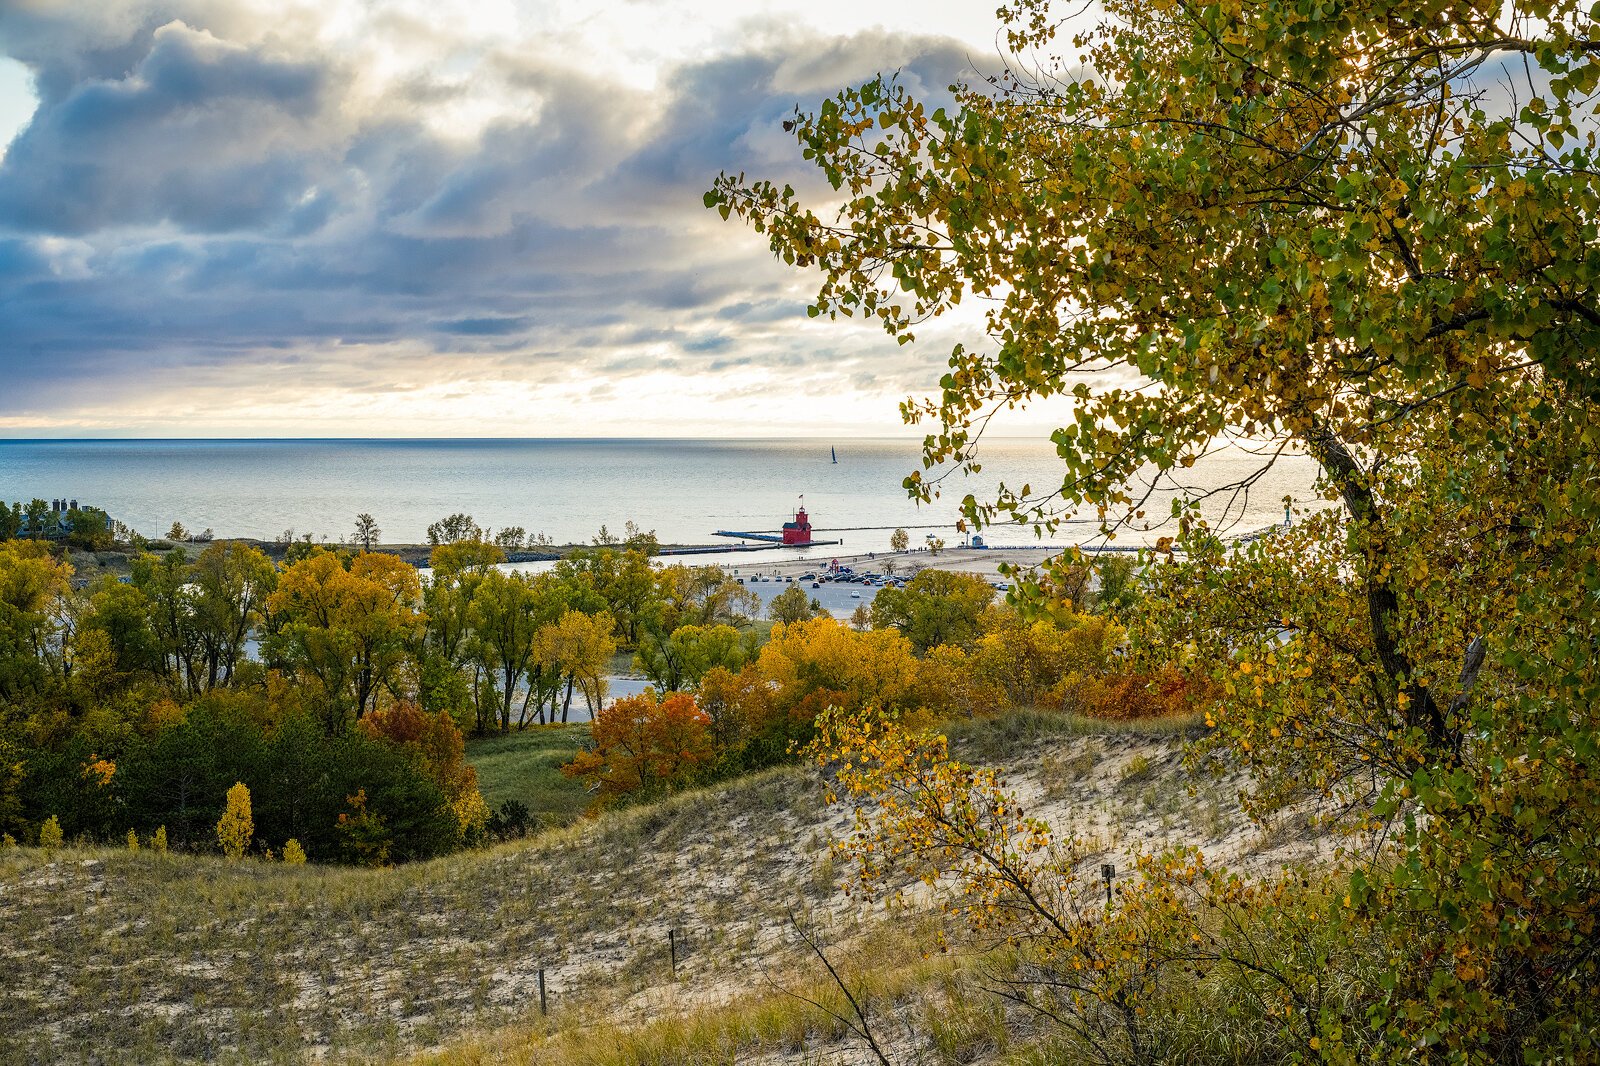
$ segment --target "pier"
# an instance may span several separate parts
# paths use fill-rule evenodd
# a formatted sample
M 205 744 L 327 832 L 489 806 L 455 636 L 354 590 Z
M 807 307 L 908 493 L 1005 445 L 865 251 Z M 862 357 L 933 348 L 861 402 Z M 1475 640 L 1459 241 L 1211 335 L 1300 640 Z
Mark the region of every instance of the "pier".
M 800 541 L 786 540 L 783 534 L 777 531 L 733 531 L 717 530 L 712 535 L 719 537 L 758 541 L 772 545 L 802 547 L 824 545 L 838 545 L 844 543 L 840 540 L 812 540 Z

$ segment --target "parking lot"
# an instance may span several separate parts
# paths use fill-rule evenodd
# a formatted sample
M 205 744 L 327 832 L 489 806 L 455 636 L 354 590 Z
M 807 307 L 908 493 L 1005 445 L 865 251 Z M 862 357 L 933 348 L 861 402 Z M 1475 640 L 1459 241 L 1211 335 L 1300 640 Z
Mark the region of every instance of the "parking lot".
M 762 602 L 761 617 L 766 617 L 768 606 L 775 597 L 790 587 L 799 585 L 809 598 L 814 598 L 835 618 L 848 621 L 858 605 L 870 605 L 879 590 L 879 586 L 832 581 L 805 581 L 798 577 L 791 579 L 767 577 L 744 577 L 745 587 L 760 597 Z

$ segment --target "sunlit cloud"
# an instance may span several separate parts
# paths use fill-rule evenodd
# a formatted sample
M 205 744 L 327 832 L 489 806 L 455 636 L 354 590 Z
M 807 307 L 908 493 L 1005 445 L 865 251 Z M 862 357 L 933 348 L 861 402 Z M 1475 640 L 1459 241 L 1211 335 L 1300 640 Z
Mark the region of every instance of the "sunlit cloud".
M 0 433 L 493 434 L 896 432 L 900 399 L 933 386 L 952 343 L 982 339 L 975 316 L 936 326 L 906 349 L 866 326 L 809 322 L 803 314 L 814 281 L 774 262 L 760 237 L 705 212 L 699 198 L 720 169 L 745 170 L 817 187 L 780 123 L 794 108 L 887 69 L 930 96 L 994 59 L 992 13 L 963 3 L 906 11 L 897 26 L 861 4 L 776 2 L 710 12 L 701 2 L 443 2 L 111 0 L 90 10 L 66 0 L 30 0 L 0 10 L 0 122 L 11 112 L 19 129 L 0 165 L 0 360 L 9 378 L 0 398 Z

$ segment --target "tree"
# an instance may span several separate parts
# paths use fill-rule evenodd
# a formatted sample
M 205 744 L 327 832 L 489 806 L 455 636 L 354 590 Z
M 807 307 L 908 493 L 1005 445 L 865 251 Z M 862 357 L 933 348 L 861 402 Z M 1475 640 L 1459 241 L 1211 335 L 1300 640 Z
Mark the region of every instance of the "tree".
M 615 620 L 623 645 L 637 648 L 642 629 L 654 619 L 660 624 L 659 613 L 661 598 L 657 575 L 644 554 L 637 551 L 600 547 L 574 551 L 557 564 L 553 572 L 559 580 L 573 589 L 575 595 L 592 593 Z
M 71 589 L 72 567 L 51 557 L 45 545 L 16 541 L 0 543 L 0 702 L 20 702 L 24 696 L 44 693 L 63 651 L 68 629 L 67 604 Z
M 466 761 L 463 737 L 448 713 L 429 714 L 412 702 L 400 701 L 388 707 L 378 709 L 361 720 L 358 728 L 368 736 L 391 745 L 405 753 L 422 773 L 432 780 L 443 793 L 458 824 L 462 840 L 470 841 L 481 832 L 490 812 L 479 790 L 476 769 Z
M 880 628 L 894 627 L 904 634 L 920 652 L 942 644 L 969 646 L 978 638 L 983 610 L 993 599 L 994 591 L 987 582 L 973 575 L 933 569 L 921 571 L 901 588 L 886 587 L 878 591 L 871 608 L 873 625 Z
M 494 544 L 506 551 L 514 551 L 522 549 L 527 537 L 526 530 L 521 526 L 504 527 L 494 534 L 493 540 Z
M 633 520 L 627 520 L 625 524 L 622 546 L 627 550 L 639 552 L 648 557 L 659 556 L 661 546 L 655 530 L 642 530 Z
M 191 691 L 199 691 L 199 675 L 196 666 L 198 642 L 193 621 L 193 597 L 186 554 L 183 549 L 175 549 L 163 555 L 142 553 L 132 561 L 130 584 L 143 595 L 149 611 L 149 627 L 156 640 L 160 672 Z
M 789 624 L 804 621 L 815 616 L 811 600 L 800 586 L 794 584 L 777 595 L 768 603 L 768 617 L 775 622 Z
M 1566 1036 L 1597 1024 L 1592 1006 L 1572 992 L 1597 981 L 1593 913 L 1582 901 L 1599 876 L 1594 858 L 1559 845 L 1600 830 L 1600 798 L 1575 784 L 1600 774 L 1595 598 L 1600 589 L 1596 416 L 1600 311 L 1592 243 L 1600 186 L 1587 133 L 1600 27 L 1582 4 L 1342 5 L 1334 19 L 1309 6 L 1108 2 L 1106 22 L 1075 35 L 1070 56 L 1052 54 L 1060 21 L 1042 0 L 1007 7 L 1008 41 L 1025 59 L 931 113 L 893 79 L 878 78 L 790 124 L 844 203 L 836 220 L 818 218 L 790 187 L 724 176 L 706 202 L 765 231 L 778 255 L 824 274 L 812 314 L 873 316 L 900 342 L 968 295 L 992 297 L 984 325 L 994 350 L 955 348 L 937 398 L 906 411 L 936 421 L 924 458 L 968 467 L 988 409 L 1067 395 L 1075 413 L 1052 437 L 1065 468 L 1060 487 L 1012 486 L 963 506 L 974 525 L 1008 516 L 1055 523 L 1054 498 L 1101 516 L 1107 535 L 1143 518 L 1153 489 L 1172 491 L 1174 529 L 1189 560 L 1164 573 L 1144 647 L 1204 643 L 1229 701 L 1216 709 L 1219 743 L 1254 772 L 1265 802 L 1314 786 L 1394 830 L 1395 851 L 1355 870 L 1344 930 L 1367 922 L 1385 938 L 1391 991 L 1372 1016 L 1390 1050 L 1429 1044 L 1449 1056 L 1560 1057 Z M 1295 452 L 1311 455 L 1340 514 L 1231 550 L 1212 535 L 1270 463 Z M 1188 491 L 1178 477 L 1233 443 L 1262 458 L 1257 468 L 1217 489 Z M 925 499 L 939 488 L 913 472 L 906 487 Z
M 69 545 L 88 551 L 107 551 L 115 545 L 111 520 L 105 512 L 95 508 L 72 508 L 68 509 L 66 515 L 69 532 L 66 539 Z M 0 530 L 0 539 L 4 539 L 3 530 Z
M 354 535 L 355 543 L 361 547 L 363 551 L 371 551 L 378 542 L 382 532 L 372 515 L 367 512 L 356 515 Z
M 706 626 L 716 624 L 743 626 L 759 609 L 760 601 L 757 595 L 718 566 L 688 567 L 676 564 L 658 569 L 656 576 L 659 605 L 654 612 L 653 625 L 668 632 L 682 625 Z
M 406 696 L 413 640 L 422 631 L 421 588 L 415 569 L 394 555 L 363 552 L 350 561 L 348 570 L 337 554 L 316 548 L 310 556 L 285 568 L 267 604 L 273 631 L 263 646 L 270 663 L 295 672 L 318 687 L 325 698 L 329 731 L 340 732 L 351 717 L 358 719 L 374 708 L 381 693 Z
M 97 584 L 80 619 L 79 634 L 96 631 L 103 633 L 113 658 L 116 670 L 125 675 L 143 671 L 159 676 L 162 672 L 162 648 L 151 622 L 151 605 L 142 588 L 107 578 Z
M 598 794 L 597 803 L 604 805 L 630 795 L 649 795 L 692 782 L 698 771 L 711 760 L 713 754 L 707 717 L 687 694 L 672 694 L 659 701 L 652 691 L 616 701 L 596 714 L 592 727 L 592 748 L 579 752 L 572 762 L 562 767 L 563 774 L 582 779 Z
M 249 847 L 254 834 L 250 790 L 241 782 L 236 782 L 228 791 L 224 813 L 216 826 L 216 837 L 226 857 L 232 860 L 241 859 Z
M 277 583 L 277 571 L 269 558 L 257 548 L 237 541 L 209 545 L 188 570 L 189 613 L 197 652 L 192 686 L 195 690 L 229 684 L 245 654 L 246 643 L 263 618 L 267 601 Z
M 564 692 L 552 692 L 552 699 L 561 695 L 560 722 L 567 723 L 574 690 L 581 693 L 592 716 L 602 706 L 606 689 L 604 674 L 617 650 L 615 624 L 609 614 L 602 612 L 592 614 L 566 609 L 557 623 L 542 626 L 535 640 L 534 656 L 541 669 L 558 681 L 564 677 Z M 551 716 L 554 721 L 555 707 L 552 701 Z
M 565 605 L 560 585 L 552 576 L 490 571 L 483 576 L 472 599 L 469 617 L 474 658 L 492 675 L 501 732 L 510 731 L 512 710 L 522 695 L 518 725 L 526 724 L 528 710 L 538 696 L 538 681 L 543 680 L 553 688 L 553 678 L 536 676 L 535 640 L 540 628 L 557 620 Z
M 909 642 L 894 630 L 858 632 L 843 623 L 826 616 L 786 625 L 774 625 L 771 637 L 757 655 L 758 670 L 773 690 L 774 699 L 781 709 L 795 718 L 799 734 L 809 740 L 811 721 L 828 704 L 852 708 L 872 707 L 889 713 L 910 709 L 916 703 L 918 665 Z
M 190 535 L 188 531 L 181 522 L 174 521 L 165 538 L 174 542 L 185 542 L 190 539 Z
M 909 544 L 909 533 L 903 528 L 897 528 L 892 533 L 890 539 L 890 544 L 891 550 L 898 553 L 907 551 Z
M 36 540 L 43 539 L 49 521 L 50 507 L 48 503 L 42 499 L 35 498 L 26 505 L 25 512 L 30 538 Z
M 435 546 L 430 553 L 429 578 L 423 587 L 423 602 L 426 618 L 423 644 L 419 656 L 419 696 L 426 710 L 448 710 L 466 726 L 470 707 L 479 711 L 475 726 L 481 733 L 493 721 L 484 702 L 477 700 L 480 666 L 472 663 L 469 651 L 471 601 L 480 583 L 506 557 L 500 547 L 472 539 Z
M 464 513 L 456 513 L 429 525 L 427 533 L 429 545 L 436 546 L 466 541 L 483 541 L 483 532 L 471 516 Z
M 718 667 L 736 673 L 753 655 L 752 641 L 743 637 L 738 630 L 726 625 L 704 626 L 682 625 L 666 637 L 648 631 L 635 658 L 635 664 L 661 693 L 695 688 L 709 671 Z

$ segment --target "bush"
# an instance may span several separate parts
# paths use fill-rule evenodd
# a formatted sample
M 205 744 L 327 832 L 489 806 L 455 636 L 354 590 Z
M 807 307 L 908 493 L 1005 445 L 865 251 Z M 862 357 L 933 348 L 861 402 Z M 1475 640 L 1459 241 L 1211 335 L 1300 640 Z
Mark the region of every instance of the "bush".
M 227 791 L 225 811 L 216 826 L 217 840 L 225 856 L 231 860 L 241 859 L 249 847 L 253 836 L 253 824 L 249 789 L 241 782 L 237 782 Z
M 592 749 L 579 753 L 561 772 L 582 779 L 598 792 L 599 806 L 624 797 L 655 794 L 694 782 L 714 756 L 709 718 L 687 694 L 673 694 L 660 701 L 652 691 L 618 700 L 595 716 L 592 728 Z

